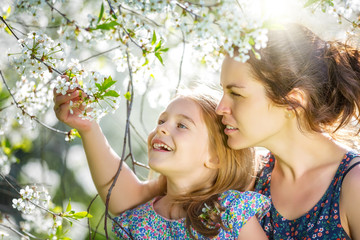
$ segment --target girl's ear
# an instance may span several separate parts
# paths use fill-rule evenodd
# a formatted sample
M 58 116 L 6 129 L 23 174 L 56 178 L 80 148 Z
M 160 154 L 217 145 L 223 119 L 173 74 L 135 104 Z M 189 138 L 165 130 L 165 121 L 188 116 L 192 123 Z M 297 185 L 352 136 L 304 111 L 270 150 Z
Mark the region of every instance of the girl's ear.
M 220 166 L 219 160 L 217 156 L 210 158 L 206 160 L 204 164 L 205 166 L 206 167 L 210 169 L 218 169 Z

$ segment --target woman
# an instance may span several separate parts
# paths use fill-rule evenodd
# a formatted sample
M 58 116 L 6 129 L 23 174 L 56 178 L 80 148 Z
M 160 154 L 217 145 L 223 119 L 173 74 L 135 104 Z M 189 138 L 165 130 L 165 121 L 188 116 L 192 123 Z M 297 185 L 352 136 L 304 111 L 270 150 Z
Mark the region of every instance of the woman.
M 265 147 L 272 152 L 264 159 L 265 165 L 255 185 L 255 190 L 272 198 L 272 208 L 261 223 L 269 238 L 276 239 L 360 239 L 360 164 L 359 155 L 350 151 L 337 143 L 329 136 L 354 121 L 358 124 L 360 108 L 360 51 L 337 42 L 325 42 L 305 28 L 298 25 L 290 25 L 286 29 L 270 32 L 268 46 L 260 51 L 261 59 L 257 59 L 253 54 L 247 63 L 240 63 L 228 57 L 224 61 L 221 74 L 221 82 L 224 92 L 223 97 L 217 108 L 217 113 L 224 116 L 222 122 L 226 127 L 225 132 L 228 136 L 228 145 L 235 150 L 255 146 Z

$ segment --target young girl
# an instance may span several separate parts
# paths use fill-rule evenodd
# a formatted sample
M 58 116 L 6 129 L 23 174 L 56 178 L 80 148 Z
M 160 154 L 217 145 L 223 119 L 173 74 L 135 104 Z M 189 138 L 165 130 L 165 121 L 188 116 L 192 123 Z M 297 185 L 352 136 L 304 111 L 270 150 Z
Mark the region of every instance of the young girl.
M 226 147 L 226 140 L 220 118 L 215 112 L 217 102 L 215 98 L 205 94 L 184 94 L 176 97 L 159 117 L 158 124 L 154 131 L 148 136 L 148 146 L 149 164 L 152 169 L 166 176 L 167 184 L 165 195 L 156 197 L 152 200 L 131 210 L 120 213 L 131 199 L 127 198 L 133 192 L 121 185 L 122 180 L 131 176 L 127 167 L 123 169 L 110 200 L 109 208 L 114 214 L 121 215 L 115 218 L 113 229 L 119 238 L 148 239 L 187 239 L 191 238 L 202 239 L 212 238 L 219 239 L 267 239 L 258 222 L 270 207 L 268 199 L 259 194 L 252 192 L 240 192 L 248 186 L 253 166 L 253 158 L 251 149 L 246 149 L 235 151 Z M 105 140 L 97 124 L 88 122 L 68 113 L 68 103 L 70 99 L 76 99 L 79 94 L 74 92 L 69 95 L 57 95 L 55 99 L 55 109 L 59 119 L 78 129 L 82 137 L 94 181 L 101 196 L 105 201 L 110 178 L 114 175 L 114 169 L 119 160 L 104 141 Z M 109 174 L 108 179 L 102 180 L 100 176 L 104 176 L 105 172 Z M 135 193 L 143 195 L 138 188 L 134 188 Z M 100 152 L 106 155 L 96 159 Z M 128 190 L 124 195 L 123 189 Z

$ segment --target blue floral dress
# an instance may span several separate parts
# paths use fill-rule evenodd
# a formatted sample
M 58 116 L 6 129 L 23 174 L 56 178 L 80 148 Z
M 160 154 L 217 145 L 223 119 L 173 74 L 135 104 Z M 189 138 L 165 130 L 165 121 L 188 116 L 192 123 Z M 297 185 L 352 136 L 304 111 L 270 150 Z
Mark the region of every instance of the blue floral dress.
M 158 198 L 154 198 L 154 199 L 134 209 L 126 211 L 119 216 L 114 218 L 113 225 L 113 230 L 120 239 L 130 239 L 129 234 L 134 239 L 190 239 L 189 233 L 186 231 L 185 222 L 185 218 L 174 220 L 167 219 L 157 214 L 154 209 L 153 204 Z M 270 202 L 268 198 L 258 193 L 248 191 L 246 192 L 241 192 L 233 190 L 230 190 L 223 193 L 219 196 L 219 203 L 226 208 L 224 212 L 221 213 L 221 218 L 225 226 L 231 229 L 227 231 L 221 228 L 219 235 L 213 239 L 237 239 L 241 229 L 250 218 L 255 216 L 260 220 L 270 208 Z M 196 239 L 209 239 L 199 234 L 192 229 L 192 232 Z
M 260 222 L 269 239 L 281 240 L 279 239 L 296 240 L 326 239 L 333 240 L 349 240 L 349 237 L 342 227 L 339 212 L 339 206 L 340 192 L 343 178 L 350 169 L 348 169 L 349 164 L 353 158 L 360 156 L 352 151 L 349 151 L 342 160 L 332 181 L 326 192 L 314 207 L 298 219 L 293 220 L 289 220 L 281 216 L 272 203 L 270 210 Z M 269 197 L 271 199 L 270 189 L 271 175 L 275 163 L 275 159 L 273 155 L 269 154 L 266 158 L 266 164 L 255 186 L 255 191 Z

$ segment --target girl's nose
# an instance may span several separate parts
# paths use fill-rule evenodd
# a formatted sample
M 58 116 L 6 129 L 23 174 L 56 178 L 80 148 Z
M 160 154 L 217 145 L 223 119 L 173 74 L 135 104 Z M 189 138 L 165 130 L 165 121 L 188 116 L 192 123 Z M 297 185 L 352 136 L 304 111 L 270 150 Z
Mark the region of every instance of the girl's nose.
M 157 130 L 157 132 L 162 134 L 167 135 L 169 134 L 169 132 L 167 128 L 166 123 L 162 123 L 164 124 L 158 125 Z

